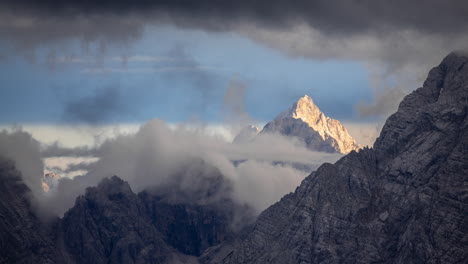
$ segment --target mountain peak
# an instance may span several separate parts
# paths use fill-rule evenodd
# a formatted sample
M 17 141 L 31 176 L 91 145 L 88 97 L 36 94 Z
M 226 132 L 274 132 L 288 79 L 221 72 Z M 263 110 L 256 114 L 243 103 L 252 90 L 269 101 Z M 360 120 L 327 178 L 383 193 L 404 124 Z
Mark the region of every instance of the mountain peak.
M 113 175 L 115 176 L 113 176 L 109 178 L 105 178 L 98 184 L 97 189 L 102 191 L 105 193 L 110 195 L 118 193 L 132 193 L 132 191 L 128 183 L 117 176 Z
M 314 102 L 312 98 L 307 95 L 302 96 L 297 102 L 293 104 L 287 112 L 287 116 L 292 117 L 296 119 L 300 119 L 307 123 L 312 123 L 316 122 L 321 118 L 326 118 L 325 116 Z
M 304 97 L 299 98 L 298 103 L 301 102 L 314 104 L 314 102 L 312 98 L 306 94 L 307 95 L 302 96 Z
M 318 151 L 335 152 L 346 154 L 353 150 L 357 150 L 361 147 L 355 141 L 348 133 L 345 127 L 337 120 L 327 117 L 314 102 L 310 96 L 304 95 L 287 110 L 278 116 L 271 122 L 266 125 L 264 129 L 265 132 L 278 132 L 282 134 L 294 136 L 302 138 L 310 149 Z

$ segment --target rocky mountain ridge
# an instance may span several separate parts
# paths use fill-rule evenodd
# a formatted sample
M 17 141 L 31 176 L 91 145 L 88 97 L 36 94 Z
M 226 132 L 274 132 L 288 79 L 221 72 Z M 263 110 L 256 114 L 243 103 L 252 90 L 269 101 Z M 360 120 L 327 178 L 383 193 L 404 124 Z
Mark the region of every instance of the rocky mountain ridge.
M 304 95 L 287 110 L 281 113 L 273 120 L 265 125 L 262 130 L 252 126 L 248 126 L 241 130 L 232 143 L 247 143 L 255 139 L 256 135 L 260 136 L 264 134 L 279 134 L 290 137 L 294 137 L 304 142 L 309 149 L 315 151 L 346 154 L 350 152 L 362 148 L 351 136 L 343 125 L 339 121 L 326 116 L 308 95 Z
M 215 200 L 208 196 L 215 194 L 214 188 L 221 189 L 223 183 L 208 177 L 209 182 L 201 183 L 196 193 L 188 193 L 178 194 L 177 187 L 171 186 L 168 192 L 157 190 L 147 190 L 137 194 L 132 191 L 128 183 L 116 176 L 104 179 L 95 187 L 88 187 L 85 194 L 77 198 L 74 206 L 67 211 L 62 219 L 45 222 L 41 221 L 29 200 L 31 195 L 29 188 L 21 181 L 20 174 L 16 169 L 13 162 L 0 159 L 0 235 L 0 263 L 198 263 L 197 257 L 206 249 L 234 237 L 239 225 L 236 221 L 248 221 L 244 219 L 236 219 L 240 212 L 249 210 L 229 200 Z
M 468 62 L 468 56 L 452 53 L 443 60 L 441 64 L 431 70 L 423 86 L 404 98 L 396 113 L 389 117 L 373 149 L 365 148 L 357 152 L 352 152 L 334 164 L 324 164 L 304 180 L 294 193 L 289 194 L 263 212 L 258 218 L 251 232 L 234 243 L 225 244 L 225 249 L 206 255 L 207 263 L 414 263 L 466 263 L 468 259 Z
M 54 248 L 54 243 L 52 238 L 49 234 L 47 228 L 35 213 L 33 209 L 33 205 L 30 200 L 31 196 L 31 192 L 25 183 L 22 181 L 20 172 L 15 167 L 15 163 L 0 158 L 0 263 L 56 263 L 59 253 Z

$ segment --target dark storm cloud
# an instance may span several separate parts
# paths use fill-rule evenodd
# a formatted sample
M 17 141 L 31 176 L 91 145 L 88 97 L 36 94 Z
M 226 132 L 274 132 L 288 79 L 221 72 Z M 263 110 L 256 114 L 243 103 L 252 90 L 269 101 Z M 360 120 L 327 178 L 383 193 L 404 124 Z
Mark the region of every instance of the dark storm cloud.
M 125 104 L 121 94 L 119 88 L 114 86 L 109 86 L 104 88 L 95 90 L 92 95 L 79 98 L 68 101 L 65 106 L 64 117 L 66 121 L 94 124 L 110 121 L 114 117 L 119 114 L 125 114 L 129 112 Z
M 375 27 L 395 27 L 415 28 L 435 32 L 457 31 L 466 28 L 466 15 L 468 11 L 468 3 L 462 0 L 442 1 L 438 0 L 410 1 L 399 0 L 393 1 L 358 0 L 341 0 L 295 1 L 279 0 L 227 1 L 205 0 L 194 1 L 190 0 L 159 0 L 154 1 L 146 0 L 137 0 L 129 1 L 123 0 L 111 1 L 103 0 L 99 1 L 57 0 L 40 1 L 28 0 L 24 1 L 8 0 L 3 3 L 4 8 L 16 11 L 23 10 L 32 14 L 48 14 L 77 15 L 86 14 L 123 15 L 135 13 L 151 15 L 159 12 L 175 16 L 181 16 L 200 18 L 219 18 L 219 20 L 235 20 L 241 18 L 248 18 L 270 24 L 283 23 L 291 19 L 303 19 L 318 27 L 343 30 L 364 30 Z
M 99 32 L 108 37 L 131 37 L 137 35 L 143 24 L 153 22 L 172 22 L 180 25 L 218 30 L 227 30 L 243 20 L 265 26 L 288 26 L 297 21 L 302 21 L 329 34 L 347 34 L 369 32 L 380 34 L 392 29 L 411 30 L 433 34 L 447 34 L 464 32 L 467 28 L 468 2 L 463 0 L 442 1 L 438 0 L 412 1 L 337 0 L 295 1 L 278 0 L 274 1 L 261 0 L 245 1 L 226 1 L 204 0 L 199 1 L 183 0 L 175 1 L 171 0 L 95 1 L 51 0 L 41 1 L 27 0 L 23 1 L 7 0 L 0 4 L 1 16 L 10 20 L 3 19 L 0 29 L 3 34 L 10 37 L 21 36 L 33 41 L 37 38 L 58 38 L 61 33 L 65 37 L 75 34 L 80 34 L 85 38 L 91 39 L 98 36 Z M 67 30 L 63 27 L 72 26 Z M 34 28 L 34 32 L 27 32 Z M 55 30 L 46 30 L 51 27 Z M 25 35 L 36 32 L 30 36 Z

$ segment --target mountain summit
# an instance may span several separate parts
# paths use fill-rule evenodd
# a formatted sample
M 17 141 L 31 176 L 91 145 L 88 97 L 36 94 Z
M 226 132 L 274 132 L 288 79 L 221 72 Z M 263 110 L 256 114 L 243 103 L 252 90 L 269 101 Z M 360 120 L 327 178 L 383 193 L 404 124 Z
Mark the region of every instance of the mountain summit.
M 308 95 L 304 95 L 286 111 L 277 116 L 274 120 L 266 124 L 261 133 L 278 133 L 287 136 L 293 136 L 303 139 L 309 149 L 317 151 L 330 152 L 336 152 L 346 154 L 352 151 L 361 148 L 349 134 L 346 129 L 339 121 L 326 116 Z

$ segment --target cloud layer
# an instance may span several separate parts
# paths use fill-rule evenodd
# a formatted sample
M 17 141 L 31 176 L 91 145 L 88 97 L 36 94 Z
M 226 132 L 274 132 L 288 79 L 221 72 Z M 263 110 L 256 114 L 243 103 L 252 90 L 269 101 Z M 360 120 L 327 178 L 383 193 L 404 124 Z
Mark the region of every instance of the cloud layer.
M 161 120 L 153 120 L 143 125 L 135 134 L 120 135 L 103 143 L 93 154 L 98 160 L 89 161 L 73 164 L 70 169 L 87 170 L 87 174 L 70 179 L 62 178 L 55 190 L 44 195 L 40 191 L 40 180 L 43 170 L 43 164 L 38 142 L 32 139 L 28 133 L 21 131 L 0 134 L 0 144 L 5 156 L 16 161 L 25 181 L 33 191 L 43 213 L 51 215 L 60 215 L 73 205 L 75 199 L 78 195 L 83 194 L 86 187 L 95 185 L 104 178 L 116 175 L 129 182 L 133 190 L 137 192 L 150 188 L 178 190 L 184 195 L 202 192 L 206 182 L 216 181 L 221 174 L 223 188 L 219 189 L 214 197 L 228 198 L 251 207 L 257 213 L 278 200 L 287 193 L 292 191 L 310 171 L 301 170 L 299 165 L 304 165 L 308 168 L 317 167 L 324 162 L 333 162 L 340 158 L 339 154 L 318 153 L 309 151 L 298 141 L 277 135 L 267 135 L 249 144 L 232 144 L 217 136 L 211 136 L 194 129 L 188 129 L 183 126 L 171 128 Z M 91 150 L 84 148 L 78 148 L 68 151 L 53 144 L 45 153 L 49 155 L 89 154 Z M 60 168 L 66 173 L 67 168 Z M 23 145 L 17 143 L 21 141 Z

